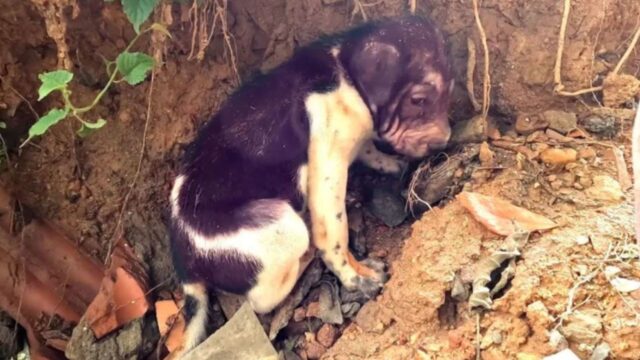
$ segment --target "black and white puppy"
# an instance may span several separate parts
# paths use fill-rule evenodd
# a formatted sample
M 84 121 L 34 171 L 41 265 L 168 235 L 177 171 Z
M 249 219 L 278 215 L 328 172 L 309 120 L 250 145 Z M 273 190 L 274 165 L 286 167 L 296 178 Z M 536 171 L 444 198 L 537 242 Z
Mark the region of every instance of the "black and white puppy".
M 348 168 L 357 159 L 378 170 L 391 173 L 401 171 L 401 161 L 376 149 L 373 140 L 388 144 L 398 153 L 415 158 L 424 157 L 430 150 L 443 148 L 451 135 L 447 111 L 453 82 L 441 32 L 429 21 L 415 16 L 367 24 L 349 32 L 320 41 L 299 50 L 291 59 L 267 74 L 251 81 L 234 93 L 202 129 L 187 150 L 171 193 L 171 230 L 174 261 L 184 287 L 187 327 L 183 352 L 195 346 L 204 336 L 208 302 L 207 289 L 215 288 L 244 295 L 257 313 L 266 313 L 275 308 L 290 292 L 309 260 L 310 238 L 326 264 L 347 289 L 360 290 L 372 296 L 377 293 L 385 280 L 383 269 L 373 262 L 358 262 L 349 251 L 347 218 L 345 208 Z M 310 226 L 304 221 L 308 210 Z

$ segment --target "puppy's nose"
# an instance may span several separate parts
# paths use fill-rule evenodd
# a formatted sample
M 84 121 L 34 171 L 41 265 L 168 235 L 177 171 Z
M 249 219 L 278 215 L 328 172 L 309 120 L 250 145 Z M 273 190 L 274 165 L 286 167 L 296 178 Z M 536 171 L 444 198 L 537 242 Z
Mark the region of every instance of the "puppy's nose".
M 439 141 L 437 142 L 429 143 L 429 148 L 433 150 L 444 150 L 447 146 L 448 142 L 444 141 Z

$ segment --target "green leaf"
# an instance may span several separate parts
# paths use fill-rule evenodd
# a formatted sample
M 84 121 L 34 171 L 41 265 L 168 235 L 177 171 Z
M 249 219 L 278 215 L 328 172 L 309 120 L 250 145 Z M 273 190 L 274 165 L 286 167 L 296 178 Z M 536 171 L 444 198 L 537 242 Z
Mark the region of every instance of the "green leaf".
M 103 119 L 98 119 L 95 123 L 83 122 L 81 128 L 77 131 L 77 135 L 83 138 L 88 136 L 105 125 L 106 121 Z
M 53 91 L 61 89 L 66 88 L 66 84 L 70 82 L 73 77 L 73 73 L 69 72 L 65 70 L 59 70 L 40 74 L 39 77 L 42 83 L 38 91 L 39 95 L 38 101 L 42 100 L 46 96 Z
M 153 23 L 149 28 L 152 30 L 160 32 L 166 35 L 167 37 L 172 38 L 172 37 L 167 28 L 163 24 L 157 23 Z
M 68 112 L 67 110 L 56 109 L 52 109 L 49 113 L 39 119 L 29 130 L 29 139 L 44 134 L 50 127 L 54 125 L 67 116 Z
M 7 127 L 6 123 L 4 122 L 0 122 L 0 128 L 2 129 L 6 129 Z
M 132 24 L 137 34 L 140 32 L 140 25 L 144 23 L 148 18 L 151 13 L 158 2 L 158 0 L 121 0 L 123 10 Z
M 146 78 L 147 74 L 152 68 L 154 65 L 154 59 L 146 54 L 137 52 L 133 53 L 127 52 L 123 52 L 116 59 L 117 68 L 123 76 L 126 81 L 131 85 L 135 85 L 141 82 Z

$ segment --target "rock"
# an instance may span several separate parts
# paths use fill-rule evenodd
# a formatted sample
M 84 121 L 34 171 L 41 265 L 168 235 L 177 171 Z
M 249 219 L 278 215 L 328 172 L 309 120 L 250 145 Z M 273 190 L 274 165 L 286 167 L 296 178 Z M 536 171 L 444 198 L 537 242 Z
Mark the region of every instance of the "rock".
M 549 333 L 549 344 L 553 350 L 562 350 L 567 348 L 568 347 L 568 343 L 565 337 L 557 330 L 556 329 L 552 329 Z
M 590 147 L 586 147 L 581 149 L 578 151 L 578 158 L 583 159 L 588 159 L 595 158 L 597 155 L 596 151 L 592 148 Z
M 320 306 L 319 302 L 315 301 L 316 302 L 312 302 L 307 306 L 306 313 L 306 317 L 310 318 L 311 317 L 318 317 L 320 313 Z
M 589 236 L 585 235 L 580 235 L 575 238 L 575 240 L 576 244 L 581 245 L 585 245 L 589 243 L 590 241 Z
M 584 128 L 591 133 L 597 134 L 607 138 L 610 138 L 615 136 L 619 130 L 619 126 L 617 123 L 615 118 L 611 116 L 602 117 L 597 115 L 590 115 L 583 119 L 581 123 Z
M 542 118 L 548 123 L 548 127 L 561 133 L 566 134 L 577 127 L 577 118 L 575 113 L 553 110 L 549 110 L 542 113 Z
M 619 107 L 630 101 L 634 101 L 640 90 L 640 81 L 635 76 L 627 74 L 615 74 L 613 72 L 606 76 L 602 84 L 603 88 L 603 99 L 605 107 Z
M 601 175 L 593 177 L 593 185 L 585 191 L 588 196 L 593 199 L 605 202 L 618 202 L 624 200 L 624 194 L 620 185 L 617 181 L 609 176 L 605 175 Z
M 534 354 L 528 353 L 517 353 L 516 356 L 516 360 L 539 360 L 540 358 L 539 356 Z
M 487 121 L 480 115 L 478 115 L 467 121 L 461 121 L 455 125 L 452 131 L 452 136 L 450 142 L 453 144 L 458 144 L 479 143 L 486 140 Z
M 562 165 L 577 161 L 577 153 L 574 149 L 566 148 L 551 148 L 544 151 L 539 155 L 542 161 L 548 164 L 553 165 Z
M 290 294 L 276 310 L 271 321 L 269 333 L 269 338 L 273 340 L 281 329 L 287 326 L 295 310 L 307 295 L 311 287 L 318 283 L 321 278 L 324 267 L 322 260 L 318 259 L 314 259 L 308 266 Z
M 229 321 L 212 335 L 188 354 L 188 358 L 193 360 L 208 359 L 226 359 L 230 360 L 251 359 L 271 359 L 276 360 L 278 355 L 266 334 L 258 318 L 252 309 L 249 303 L 245 302 Z
M 405 202 L 403 198 L 389 189 L 379 187 L 381 188 L 374 188 L 372 194 L 370 201 L 368 201 L 366 205 L 369 211 L 376 217 L 385 223 L 388 227 L 394 227 L 399 225 L 406 219 L 407 215 L 405 211 Z
M 303 360 L 296 353 L 290 350 L 283 350 L 281 354 L 281 359 L 284 360 Z
M 302 307 L 301 307 L 294 309 L 293 318 L 292 316 L 293 321 L 298 322 L 299 322 L 305 319 L 306 315 L 306 309 Z
M 613 287 L 618 291 L 624 293 L 632 292 L 640 289 L 640 281 L 636 280 L 617 277 L 610 280 Z
M 546 129 L 549 125 L 548 121 L 542 117 L 538 115 L 519 115 L 516 120 L 515 125 L 515 130 L 520 134 L 525 135 L 529 135 L 534 133 L 537 131 Z
M 544 357 L 543 360 L 580 360 L 580 359 L 574 352 L 569 349 L 565 349 L 553 355 L 552 355 Z
M 304 349 L 306 353 L 307 359 L 311 360 L 320 359 L 327 349 L 315 340 L 310 340 L 305 343 L 304 348 Z M 253 358 L 256 359 L 258 358 Z
M 487 142 L 485 141 L 480 145 L 479 152 L 479 159 L 482 165 L 488 167 L 493 165 L 495 161 L 495 155 L 494 153 L 490 148 Z
M 320 287 L 319 300 L 318 302 L 319 306 L 317 317 L 326 323 L 335 324 L 343 324 L 343 318 L 341 309 L 340 298 L 338 292 L 338 286 L 329 282 L 323 282 Z
M 117 359 L 135 359 L 144 358 L 145 353 L 149 354 L 153 351 L 159 335 L 154 317 L 151 313 L 149 315 L 132 321 L 124 326 L 115 334 L 102 338 L 98 342 L 90 328 L 83 319 L 73 330 L 71 338 L 66 346 L 65 353 L 66 358 L 73 360 L 77 359 L 88 360 Z M 146 343 L 152 345 L 148 349 Z
M 596 346 L 589 359 L 590 360 L 606 360 L 608 357 L 611 350 L 611 348 L 608 343 L 604 342 Z
M 333 344 L 337 338 L 338 334 L 337 330 L 334 325 L 328 324 L 324 324 L 319 330 L 316 335 L 317 341 L 322 345 L 327 348 L 333 345 Z
M 568 340 L 580 344 L 584 344 L 594 346 L 602 340 L 602 321 L 597 311 L 576 311 L 569 316 L 565 325 L 561 329 L 561 331 Z
M 355 316 L 360 309 L 361 308 L 361 304 L 357 302 L 352 302 L 350 303 L 343 303 L 341 306 L 341 310 L 343 314 L 344 318 L 348 318 L 349 319 Z
M 355 255 L 361 257 L 365 257 L 367 253 L 366 242 L 366 238 L 364 234 L 364 222 L 362 208 L 355 208 L 348 209 L 349 237 L 349 244 Z

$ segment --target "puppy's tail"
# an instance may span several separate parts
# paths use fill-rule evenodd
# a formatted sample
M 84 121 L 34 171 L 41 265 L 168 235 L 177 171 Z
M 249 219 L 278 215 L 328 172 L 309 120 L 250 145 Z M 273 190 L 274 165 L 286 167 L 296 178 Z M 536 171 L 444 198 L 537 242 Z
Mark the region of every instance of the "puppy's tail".
M 185 330 L 181 347 L 172 353 L 170 359 L 181 359 L 184 355 L 195 347 L 205 338 L 208 312 L 208 294 L 205 286 L 200 283 L 183 283 L 184 301 L 182 309 L 185 319 Z

